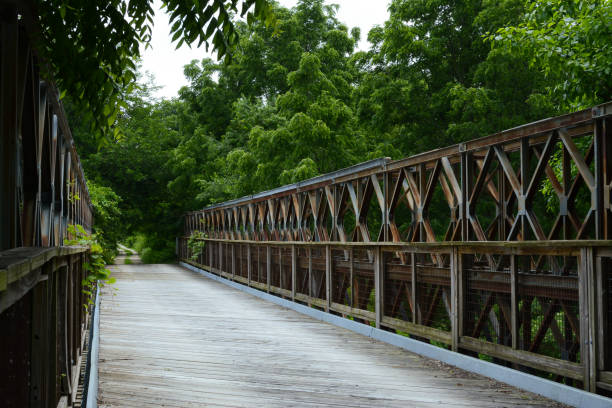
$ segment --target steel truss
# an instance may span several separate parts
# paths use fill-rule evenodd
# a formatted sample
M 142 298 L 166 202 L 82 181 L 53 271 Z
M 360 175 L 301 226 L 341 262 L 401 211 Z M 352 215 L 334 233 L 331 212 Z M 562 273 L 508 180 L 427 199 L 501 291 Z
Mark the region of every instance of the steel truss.
M 595 392 L 612 392 L 612 268 L 610 247 L 612 235 L 611 191 L 612 181 L 612 102 L 589 109 L 524 125 L 482 138 L 398 160 L 378 159 L 305 181 L 187 213 L 184 222 L 185 236 L 179 240 L 179 257 L 230 278 L 273 293 L 384 327 L 401 331 L 422 340 L 438 342 L 463 353 L 488 355 L 495 362 L 539 374 Z M 194 254 L 187 241 L 195 230 L 206 233 L 206 251 Z M 592 348 L 587 347 L 581 339 L 588 339 Z

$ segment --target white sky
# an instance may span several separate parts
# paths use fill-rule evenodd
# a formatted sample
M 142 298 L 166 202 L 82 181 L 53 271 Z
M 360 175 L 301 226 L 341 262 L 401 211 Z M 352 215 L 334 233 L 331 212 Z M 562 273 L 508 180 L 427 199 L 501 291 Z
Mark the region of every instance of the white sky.
M 155 78 L 156 84 L 162 87 L 157 93 L 156 97 L 171 98 L 177 95 L 179 89 L 188 84 L 183 74 L 183 66 L 187 64 L 194 59 L 200 60 L 207 55 L 204 45 L 199 49 L 191 49 L 184 45 L 176 51 L 175 44 L 171 43 L 170 29 L 167 15 L 160 9 L 162 0 L 155 0 L 156 14 L 154 20 L 154 26 L 151 43 L 152 47 L 142 53 L 142 69 L 151 73 Z M 389 18 L 387 9 L 389 0 L 325 0 L 326 4 L 336 4 L 340 5 L 337 15 L 338 20 L 347 25 L 350 29 L 354 27 L 361 27 L 361 39 L 358 49 L 367 50 L 369 45 L 366 39 L 368 31 L 375 25 L 381 25 Z M 279 0 L 280 4 L 288 8 L 294 7 L 298 0 Z M 208 54 L 208 56 L 214 59 L 214 55 Z

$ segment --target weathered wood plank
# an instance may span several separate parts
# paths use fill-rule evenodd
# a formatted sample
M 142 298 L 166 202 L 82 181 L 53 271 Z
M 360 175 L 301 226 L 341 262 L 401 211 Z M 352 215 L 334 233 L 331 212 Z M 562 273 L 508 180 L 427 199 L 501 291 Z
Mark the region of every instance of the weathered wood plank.
M 318 321 L 243 293 L 176 266 L 144 265 L 122 265 L 115 268 L 116 290 L 104 287 L 101 306 L 100 363 L 100 405 L 133 407 L 262 406 L 323 406 L 340 407 L 381 406 L 400 407 L 413 406 L 426 407 L 449 406 L 481 407 L 496 406 L 555 406 L 552 402 L 482 377 L 451 368 L 400 349 Z M 327 300 L 319 299 L 323 308 Z
M 425 326 L 402 320 L 385 316 L 382 320 L 383 327 L 384 326 L 392 328 L 406 332 L 410 334 L 451 345 L 452 343 L 452 334 L 448 332 L 431 327 Z
M 0 291 L 6 290 L 8 285 L 17 281 L 35 271 L 55 257 L 59 257 L 87 251 L 86 247 L 55 247 L 51 248 L 31 247 L 20 247 L 0 252 Z M 58 262 L 57 267 L 63 266 Z M 60 261 L 65 263 L 65 260 Z
M 550 372 L 567 377 L 579 380 L 583 379 L 583 367 L 578 363 L 570 362 L 522 350 L 515 350 L 510 347 L 475 339 L 467 336 L 460 337 L 460 347 L 506 360 L 515 363 Z

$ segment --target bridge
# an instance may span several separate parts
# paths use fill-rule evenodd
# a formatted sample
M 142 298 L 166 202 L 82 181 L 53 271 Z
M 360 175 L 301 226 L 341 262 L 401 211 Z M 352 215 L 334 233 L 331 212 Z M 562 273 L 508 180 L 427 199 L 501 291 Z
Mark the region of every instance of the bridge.
M 406 407 L 469 406 L 548 407 L 553 403 L 545 398 L 435 361 L 302 314 L 260 298 L 175 265 L 116 265 L 113 273 L 117 278 L 116 291 L 109 286 L 102 291 L 100 315 L 99 406 L 177 407 L 206 406 L 284 407 L 289 406 L 389 406 Z
M 91 255 L 88 247 L 64 245 L 64 240 L 75 237 L 69 226 L 78 225 L 91 232 L 93 212 L 85 180 L 58 91 L 51 78 L 41 75 L 42 61 L 28 38 L 34 28 L 30 10 L 18 1 L 1 3 L 0 64 L 0 405 L 8 407 L 183 406 L 222 405 L 455 406 L 612 406 L 612 359 L 612 103 L 526 125 L 467 142 L 395 161 L 384 158 L 186 214 L 183 235 L 177 238 L 177 265 L 115 265 L 116 287 L 92 287 L 91 296 L 82 287 Z
M 611 103 L 525 125 L 471 141 L 395 161 L 381 159 L 186 214 L 183 235 L 176 242 L 181 263 L 334 317 L 371 326 L 397 337 L 404 336 L 455 353 L 447 359 L 469 368 L 473 361 L 459 362 L 458 356 L 483 360 L 530 375 L 529 380 L 513 382 L 517 387 L 531 380 L 536 390 L 545 386 L 533 376 L 587 391 L 607 395 L 612 391 L 612 263 L 612 215 L 610 206 L 612 127 L 610 119 Z M 412 342 L 410 349 L 422 349 Z

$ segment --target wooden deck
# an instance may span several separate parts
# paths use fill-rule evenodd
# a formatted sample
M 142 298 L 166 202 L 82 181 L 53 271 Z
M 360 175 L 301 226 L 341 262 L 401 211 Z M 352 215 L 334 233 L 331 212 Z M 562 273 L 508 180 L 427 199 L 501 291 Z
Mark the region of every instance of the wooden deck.
M 254 297 L 174 265 L 119 265 L 114 267 L 117 281 L 113 288 L 107 287 L 102 290 L 100 329 L 99 398 L 101 407 L 161 407 L 240 406 L 257 407 L 322 406 L 463 407 L 560 406 L 550 401 L 491 380 L 426 359 L 398 348 L 313 319 Z

